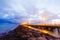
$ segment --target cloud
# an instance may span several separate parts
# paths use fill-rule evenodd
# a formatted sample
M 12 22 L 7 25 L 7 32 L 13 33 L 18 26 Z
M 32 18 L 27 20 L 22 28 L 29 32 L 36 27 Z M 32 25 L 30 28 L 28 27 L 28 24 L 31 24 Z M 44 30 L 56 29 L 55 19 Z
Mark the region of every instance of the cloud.
M 56 24 L 60 24 L 60 19 L 54 19 L 50 22 Z
M 9 18 L 9 20 L 11 20 L 11 21 L 21 22 L 20 20 L 27 21 L 27 19 L 31 18 L 31 19 L 33 19 L 33 20 L 39 20 L 40 17 L 42 17 L 42 14 L 44 14 L 44 12 L 46 10 L 48 11 L 51 12 L 51 15 L 54 15 L 52 13 L 57 14 L 57 13 L 60 13 L 60 5 L 59 5 L 60 3 L 58 3 L 56 0 L 55 1 L 54 0 L 5 0 L 5 1 L 3 1 L 3 3 L 2 3 L 4 7 L 1 7 L 2 10 L 3 10 L 2 12 L 4 12 L 5 11 L 6 13 L 3 13 L 4 15 L 3 18 L 5 18 L 8 19 Z M 33 15 L 31 16 L 31 15 Z M 2 6 L 2 5 L 1 5 Z M 49 13 L 50 14 L 50 13 Z M 1 17 L 2 17 L 2 16 Z

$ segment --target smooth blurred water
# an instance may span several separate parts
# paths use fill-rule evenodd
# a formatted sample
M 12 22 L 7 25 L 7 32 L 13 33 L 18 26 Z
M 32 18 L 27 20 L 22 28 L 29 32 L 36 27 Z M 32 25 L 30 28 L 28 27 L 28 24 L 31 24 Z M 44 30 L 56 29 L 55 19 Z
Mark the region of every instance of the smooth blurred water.
M 9 23 L 0 23 L 0 33 L 6 33 L 10 31 L 15 29 L 18 25 L 19 24 Z
M 7 30 L 7 32 L 14 29 L 15 27 L 16 29 L 17 24 L 13 24 L 7 23 L 3 23 L 1 24 L 0 22 L 0 32 L 6 32 Z

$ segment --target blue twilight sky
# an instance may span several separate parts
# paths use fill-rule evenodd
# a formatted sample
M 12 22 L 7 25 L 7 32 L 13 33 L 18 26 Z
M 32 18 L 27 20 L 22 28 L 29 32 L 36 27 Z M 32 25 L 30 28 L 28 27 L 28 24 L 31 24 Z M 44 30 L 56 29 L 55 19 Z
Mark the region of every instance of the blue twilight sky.
M 38 22 L 36 23 L 41 22 L 39 23 L 44 22 L 42 23 L 46 22 L 49 23 L 55 21 L 59 20 L 58 21 L 60 20 L 60 0 L 0 0 L 0 19 L 4 19 L 8 20 L 12 22 L 20 23 L 21 22 L 28 22 L 30 20 L 31 21 L 35 21 L 32 23 Z M 46 16 L 47 14 L 48 16 L 46 18 Z M 51 17 L 50 19 L 48 18 Z M 47 20 L 48 20 L 48 21 L 47 22 Z M 45 14 L 46 14 L 46 15 L 45 15 Z

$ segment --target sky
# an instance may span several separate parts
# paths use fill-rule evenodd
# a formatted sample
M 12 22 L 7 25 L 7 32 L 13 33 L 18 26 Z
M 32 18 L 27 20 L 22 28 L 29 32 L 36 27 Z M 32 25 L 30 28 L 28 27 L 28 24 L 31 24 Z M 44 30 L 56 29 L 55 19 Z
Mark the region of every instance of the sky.
M 46 23 L 50 22 L 48 23 L 52 22 L 52 20 L 58 19 L 59 21 L 60 17 L 60 0 L 0 0 L 0 19 L 5 19 L 10 20 L 10 21 L 19 23 L 22 22 L 28 22 L 30 20 L 31 21 L 35 21 L 32 23 L 37 22 L 39 21 L 43 23 L 46 22 L 44 23 L 48 22 Z M 48 17 L 52 17 L 50 19 Z M 47 16 L 47 15 L 48 15 L 49 16 Z M 48 20 L 48 21 L 47 22 L 47 20 Z

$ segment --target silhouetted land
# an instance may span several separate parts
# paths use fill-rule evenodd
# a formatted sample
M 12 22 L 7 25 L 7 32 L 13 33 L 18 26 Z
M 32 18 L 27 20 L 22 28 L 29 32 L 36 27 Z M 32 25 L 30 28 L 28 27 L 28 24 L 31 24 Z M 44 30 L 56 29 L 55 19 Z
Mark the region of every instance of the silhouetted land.
M 7 36 L 4 32 L 1 38 L 0 36 L 0 40 L 58 40 L 60 39 L 55 39 L 55 38 L 50 36 L 46 34 L 41 33 L 37 31 L 27 28 L 23 28 L 20 24 L 17 28 L 7 33 L 9 34 Z

